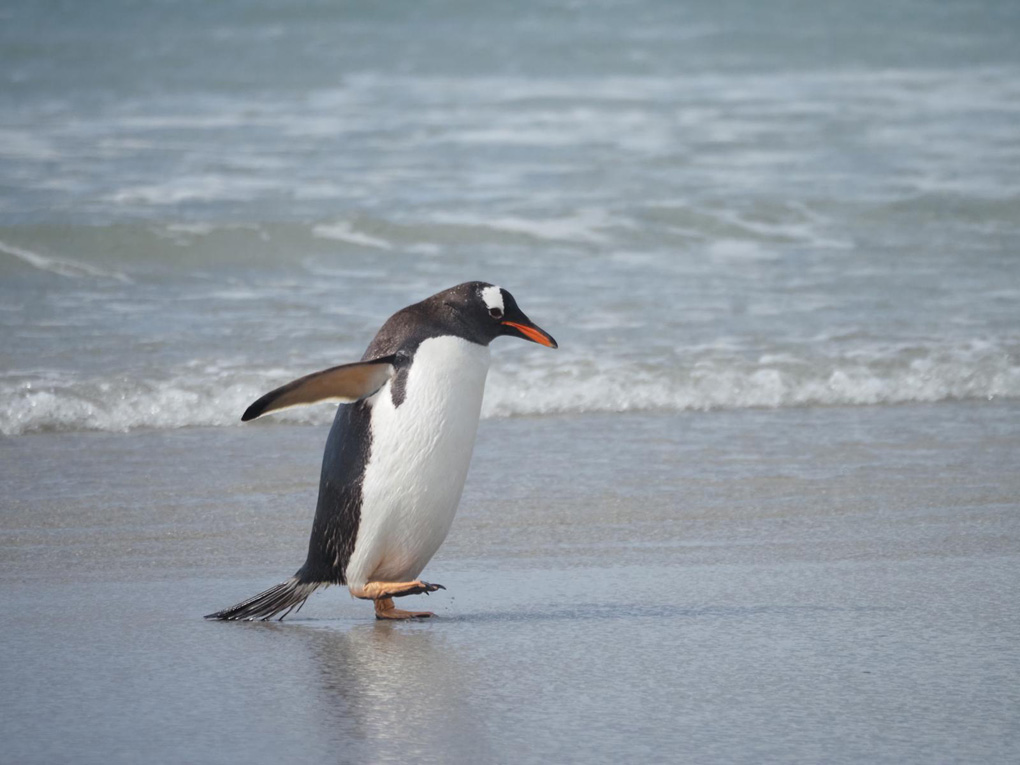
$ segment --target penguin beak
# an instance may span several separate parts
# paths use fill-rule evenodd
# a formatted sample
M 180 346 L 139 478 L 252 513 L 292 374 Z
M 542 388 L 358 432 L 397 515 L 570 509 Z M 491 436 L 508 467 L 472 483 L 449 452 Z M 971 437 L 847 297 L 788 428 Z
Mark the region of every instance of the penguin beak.
M 503 326 L 511 328 L 517 334 L 526 339 L 547 347 L 555 349 L 559 347 L 556 342 L 548 333 L 542 330 L 521 314 L 522 321 L 505 321 L 501 322 Z

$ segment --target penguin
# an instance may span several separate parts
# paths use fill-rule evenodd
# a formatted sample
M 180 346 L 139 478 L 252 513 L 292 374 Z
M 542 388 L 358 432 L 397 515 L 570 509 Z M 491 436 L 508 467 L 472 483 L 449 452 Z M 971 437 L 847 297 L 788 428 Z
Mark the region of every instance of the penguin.
M 243 413 L 243 422 L 280 410 L 323 401 L 340 402 L 324 450 L 317 505 L 305 563 L 290 579 L 231 607 L 205 616 L 215 620 L 268 620 L 300 608 L 314 591 L 333 584 L 346 586 L 353 597 L 373 601 L 377 619 L 409 619 L 435 616 L 430 612 L 395 609 L 393 598 L 446 589 L 418 578 L 448 534 L 460 499 L 474 445 L 490 357 L 489 344 L 499 336 L 517 337 L 555 349 L 558 343 L 523 313 L 510 293 L 499 286 L 477 281 L 460 284 L 398 311 L 383 324 L 359 362 L 334 367 L 299 378 L 260 397 Z

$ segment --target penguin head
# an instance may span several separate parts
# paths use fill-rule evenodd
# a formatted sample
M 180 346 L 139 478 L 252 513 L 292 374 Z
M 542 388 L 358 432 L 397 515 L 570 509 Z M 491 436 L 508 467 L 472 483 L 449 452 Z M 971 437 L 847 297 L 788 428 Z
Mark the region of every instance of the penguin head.
M 468 338 L 486 345 L 496 338 L 504 335 L 522 338 L 554 349 L 559 347 L 554 339 L 530 320 L 518 306 L 512 295 L 501 287 L 483 282 L 468 282 L 452 288 L 440 294 L 447 309 L 453 312 Z

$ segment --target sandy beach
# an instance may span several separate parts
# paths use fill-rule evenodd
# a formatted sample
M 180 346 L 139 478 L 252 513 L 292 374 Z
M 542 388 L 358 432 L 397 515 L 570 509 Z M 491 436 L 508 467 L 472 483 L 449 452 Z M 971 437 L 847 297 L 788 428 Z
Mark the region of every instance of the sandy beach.
M 0 732 L 10 762 L 302 762 L 677 762 L 1009 762 L 1020 753 L 1017 587 L 1020 583 L 1020 429 L 1015 403 L 509 419 L 484 422 L 462 507 L 450 537 L 425 574 L 449 588 L 415 604 L 435 610 L 436 620 L 410 624 L 375 623 L 369 606 L 332 587 L 284 623 L 209 623 L 200 616 L 289 576 L 303 559 L 324 429 L 310 426 L 38 435 L 0 441 L 0 461 L 8 511 L 3 518 L 3 711 Z

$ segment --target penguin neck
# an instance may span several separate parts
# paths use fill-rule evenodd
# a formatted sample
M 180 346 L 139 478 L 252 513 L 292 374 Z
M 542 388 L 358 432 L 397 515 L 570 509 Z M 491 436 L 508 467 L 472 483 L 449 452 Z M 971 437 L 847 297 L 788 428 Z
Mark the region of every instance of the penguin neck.
M 394 407 L 400 407 L 406 399 L 410 378 L 414 378 L 415 386 L 432 406 L 444 407 L 447 393 L 455 391 L 460 395 L 467 395 L 469 402 L 477 398 L 479 407 L 490 360 L 489 345 L 478 344 L 457 336 L 444 335 L 424 339 L 416 347 L 409 363 L 399 365 L 393 380 L 384 390 L 388 391 Z

